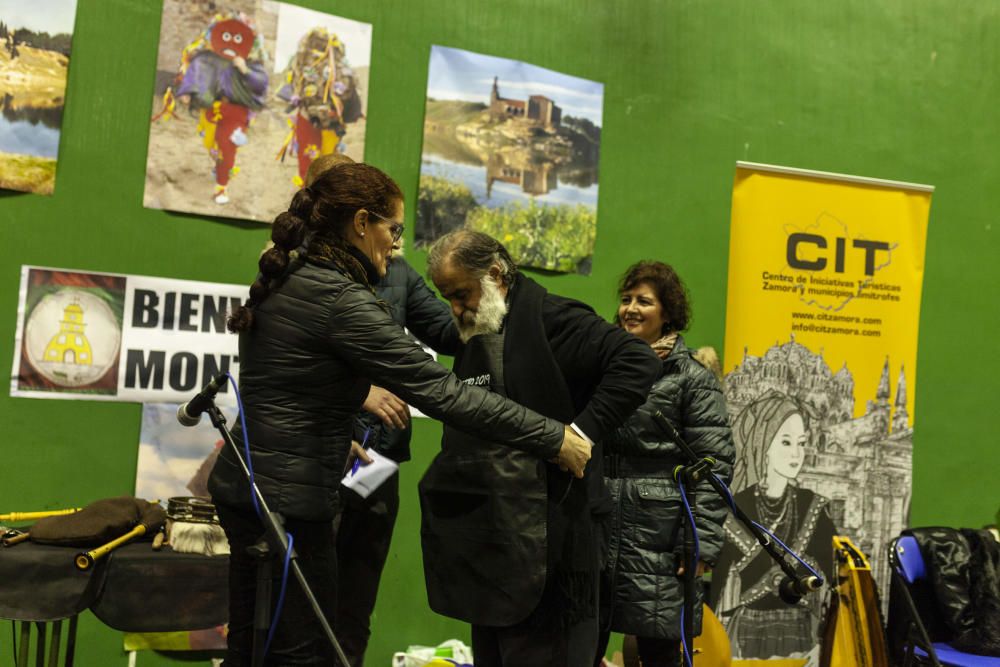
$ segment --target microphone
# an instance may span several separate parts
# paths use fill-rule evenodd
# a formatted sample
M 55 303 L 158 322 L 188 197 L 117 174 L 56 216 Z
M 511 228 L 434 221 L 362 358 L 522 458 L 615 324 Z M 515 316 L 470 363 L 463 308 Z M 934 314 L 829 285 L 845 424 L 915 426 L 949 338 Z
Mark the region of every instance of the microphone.
M 783 577 L 778 587 L 779 597 L 786 603 L 792 605 L 797 604 L 804 596 L 821 588 L 823 584 L 823 580 L 813 575 L 808 575 L 794 579 L 788 576 Z
M 227 373 L 221 373 L 211 379 L 207 385 L 191 400 L 179 406 L 177 413 L 178 422 L 185 427 L 192 427 L 197 425 L 200 421 L 202 414 L 212 406 L 216 394 L 225 387 L 228 377 Z

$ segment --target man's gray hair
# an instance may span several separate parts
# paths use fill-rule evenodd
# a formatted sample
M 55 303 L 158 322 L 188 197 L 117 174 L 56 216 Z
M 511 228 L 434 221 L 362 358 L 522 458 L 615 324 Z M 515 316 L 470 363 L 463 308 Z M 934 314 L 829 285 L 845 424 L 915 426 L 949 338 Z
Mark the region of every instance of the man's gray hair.
M 502 284 L 509 287 L 518 268 L 506 248 L 497 240 L 482 232 L 460 229 L 448 233 L 438 239 L 429 250 L 428 261 L 428 272 L 432 277 L 444 263 L 449 260 L 458 268 L 468 271 L 477 279 L 484 277 L 495 263 L 500 266 Z

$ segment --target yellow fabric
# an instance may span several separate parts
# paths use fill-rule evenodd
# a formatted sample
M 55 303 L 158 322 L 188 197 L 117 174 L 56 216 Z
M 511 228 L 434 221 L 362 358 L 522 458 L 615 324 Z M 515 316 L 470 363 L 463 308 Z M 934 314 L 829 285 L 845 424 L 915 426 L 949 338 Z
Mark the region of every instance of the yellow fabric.
M 326 155 L 334 153 L 339 143 L 339 138 L 334 130 L 321 130 L 322 140 L 319 152 L 320 155 Z
M 206 108 L 201 110 L 197 130 L 202 135 L 202 143 L 206 149 L 211 150 L 216 147 L 216 142 L 215 133 L 219 117 L 219 111 L 220 105 L 217 101 L 213 106 L 211 116 Z
M 176 110 L 176 99 L 172 91 L 172 87 L 168 87 L 163 96 L 161 103 L 161 111 L 153 117 L 152 122 L 155 122 L 161 119 L 168 119 L 176 117 L 175 108 Z
M 279 150 L 275 156 L 275 160 L 283 160 L 289 147 L 294 139 L 295 131 L 295 124 L 292 118 L 286 118 L 286 122 L 289 128 L 289 131 L 283 141 Z
M 128 651 L 149 650 L 163 650 L 186 651 L 191 649 L 190 636 L 189 631 L 177 631 L 175 632 L 135 633 L 124 633 L 124 650 Z
M 729 667 L 733 664 L 732 660 L 730 643 L 724 628 L 712 611 L 707 605 L 703 605 L 702 634 L 694 638 L 694 667 Z
M 737 168 L 733 194 L 724 365 L 728 371 L 741 362 L 745 353 L 761 356 L 778 341 L 788 342 L 791 338 L 822 357 L 835 372 L 847 364 L 853 377 L 856 394 L 853 418 L 865 414 L 867 400 L 878 385 L 886 358 L 891 362 L 890 386 L 894 390 L 901 367 L 905 372 L 907 391 L 906 408 L 911 428 L 914 418 L 918 327 L 930 193 L 902 187 L 884 187 L 843 180 Z M 888 249 L 865 249 L 872 243 L 888 243 Z

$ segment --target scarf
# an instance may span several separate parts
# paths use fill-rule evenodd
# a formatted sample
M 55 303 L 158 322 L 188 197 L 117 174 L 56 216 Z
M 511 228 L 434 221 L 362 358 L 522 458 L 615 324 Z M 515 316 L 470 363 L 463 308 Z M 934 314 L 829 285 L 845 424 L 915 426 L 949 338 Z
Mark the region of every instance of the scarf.
M 679 337 L 679 332 L 674 331 L 663 336 L 650 344 L 653 350 L 661 360 L 665 360 L 673 350 Z
M 379 282 L 380 277 L 376 268 L 369 258 L 357 247 L 340 239 L 332 240 L 316 236 L 310 241 L 306 256 L 318 260 L 331 262 L 347 274 L 351 279 L 362 284 L 371 289 Z

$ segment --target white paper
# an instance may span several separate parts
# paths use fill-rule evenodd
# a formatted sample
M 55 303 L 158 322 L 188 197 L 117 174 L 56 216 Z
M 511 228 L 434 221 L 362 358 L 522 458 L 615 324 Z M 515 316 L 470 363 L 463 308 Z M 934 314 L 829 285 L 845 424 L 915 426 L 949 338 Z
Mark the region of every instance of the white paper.
M 342 480 L 343 485 L 359 494 L 362 498 L 366 498 L 398 470 L 399 464 L 388 458 L 380 455 L 373 450 L 365 450 L 372 461 L 369 465 L 361 462 L 357 469 L 348 473 Z

